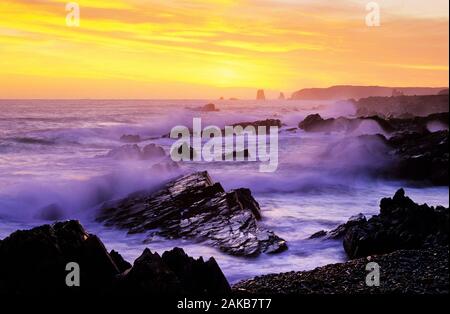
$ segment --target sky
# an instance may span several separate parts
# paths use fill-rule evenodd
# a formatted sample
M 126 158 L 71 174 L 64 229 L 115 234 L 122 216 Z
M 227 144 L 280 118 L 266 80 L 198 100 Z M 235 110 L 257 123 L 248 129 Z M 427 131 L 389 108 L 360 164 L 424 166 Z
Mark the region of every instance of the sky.
M 336 85 L 430 86 L 441 87 L 448 86 L 449 20 L 449 0 L 382 0 L 376 1 L 353 0 L 97 0 L 77 0 L 80 10 L 80 26 L 71 28 L 66 22 L 68 0 L 0 0 L 0 98 L 130 98 L 213 99 L 221 97 L 254 98 L 258 89 L 265 89 L 271 98 L 282 92 L 289 95 L 298 89 Z M 373 27 L 366 26 L 366 4 L 375 1 L 380 8 L 380 25 Z

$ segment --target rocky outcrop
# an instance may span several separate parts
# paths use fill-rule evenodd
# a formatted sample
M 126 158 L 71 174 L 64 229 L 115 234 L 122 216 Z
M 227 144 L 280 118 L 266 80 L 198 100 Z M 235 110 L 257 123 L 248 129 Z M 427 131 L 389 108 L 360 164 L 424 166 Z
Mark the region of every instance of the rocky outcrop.
M 362 257 L 377 254 L 389 253 L 401 249 L 416 249 L 421 248 L 427 245 L 434 245 L 438 244 L 443 245 L 448 244 L 449 220 L 449 209 L 440 206 L 435 208 L 431 207 L 426 204 L 420 205 L 413 202 L 410 198 L 406 197 L 403 189 L 399 189 L 396 193 L 393 198 L 385 198 L 380 201 L 380 214 L 372 217 L 366 221 L 363 220 L 349 228 L 345 233 L 343 240 L 344 249 L 350 258 Z
M 165 156 L 165 153 L 163 148 L 153 143 L 144 146 L 142 150 L 137 144 L 129 144 L 118 147 L 111 150 L 105 157 L 112 158 L 120 160 L 145 160 L 157 158 L 161 158 Z
M 386 119 L 378 116 L 372 116 L 356 118 L 348 118 L 344 117 L 323 119 L 319 114 L 312 114 L 307 116 L 303 121 L 299 123 L 299 128 L 309 132 L 351 132 L 356 130 L 360 126 L 363 121 L 375 121 L 385 133 L 389 134 L 394 133 L 412 132 L 425 133 L 429 132 L 430 124 L 435 123 L 447 128 L 448 130 L 449 122 L 449 113 L 439 113 L 437 114 L 432 114 L 425 117 L 399 118 L 390 118 Z
M 444 94 L 437 95 L 438 92 L 429 95 L 415 96 L 380 97 L 374 97 L 364 98 L 354 102 L 357 111 L 357 115 L 361 117 L 373 116 L 388 117 L 401 117 L 406 115 L 419 116 L 425 116 L 436 113 L 449 113 L 449 96 Z
M 261 89 L 257 91 L 256 101 L 257 100 L 266 100 L 265 94 L 264 90 Z
M 201 107 L 193 108 L 194 111 L 211 112 L 221 111 L 216 107 L 217 106 L 213 103 L 209 103 Z
M 265 127 L 267 135 L 270 131 L 270 127 L 272 126 L 280 128 L 282 127 L 282 122 L 278 119 L 267 119 L 265 120 L 259 120 L 251 122 L 244 122 L 236 123 L 232 125 L 233 127 L 240 126 L 245 129 L 245 128 L 249 126 L 253 126 L 258 133 L 258 127 Z
M 380 203 L 380 214 L 367 219 L 361 214 L 352 218 L 346 223 L 329 232 L 321 231 L 312 235 L 311 238 L 317 238 L 322 237 L 336 239 L 343 239 L 343 245 L 347 255 L 351 258 L 356 258 L 368 256 L 376 254 L 383 254 L 403 249 L 421 249 L 425 247 L 444 245 L 448 244 L 449 222 L 449 209 L 439 206 L 435 208 L 431 207 L 426 204 L 420 205 L 415 203 L 409 198 L 405 196 L 405 191 L 402 188 L 395 193 L 394 198 L 383 198 Z
M 439 132 L 421 134 L 419 133 L 403 133 L 386 140 L 387 145 L 391 148 L 388 154 L 394 157 L 394 161 L 389 164 L 389 173 L 392 177 L 411 180 L 428 182 L 434 185 L 449 185 L 449 179 L 448 166 L 449 162 L 448 139 L 449 131 L 437 131 Z
M 138 259 L 132 265 L 127 262 L 115 251 L 108 253 L 99 238 L 86 232 L 77 221 L 68 221 L 54 224 L 41 226 L 30 230 L 15 232 L 0 242 L 0 295 L 92 295 L 145 295 L 156 294 L 211 295 L 219 294 L 224 295 L 230 292 L 230 287 L 221 270 L 213 258 L 205 262 L 202 258 L 196 259 L 190 257 L 179 247 L 165 253 L 161 256 L 146 249 Z M 78 263 L 80 271 L 80 287 L 70 287 L 66 285 L 66 277 L 69 272 L 66 268 L 67 263 Z
M 361 86 L 339 85 L 337 86 L 333 86 L 326 88 L 306 88 L 293 93 L 291 98 L 295 100 L 335 100 L 358 99 L 376 96 L 387 97 L 391 96 L 394 90 L 401 92 L 405 95 L 436 95 L 443 88 L 411 87 L 412 88 L 404 87 L 394 87 L 372 86 Z
M 220 183 L 214 183 L 206 172 L 198 172 L 173 180 L 156 192 L 146 192 L 133 195 L 121 200 L 104 204 L 98 215 L 98 220 L 109 226 L 115 226 L 126 229 L 131 233 L 148 233 L 149 239 L 156 234 L 170 238 L 190 238 L 197 241 L 204 241 L 208 244 L 232 255 L 250 256 L 262 253 L 274 253 L 279 252 L 287 248 L 285 241 L 273 233 L 259 226 L 257 222 L 261 217 L 260 207 L 248 189 L 238 189 L 225 192 Z
M 265 275 L 242 281 L 233 286 L 233 291 L 238 294 L 246 295 L 250 294 L 259 295 L 296 295 L 315 294 L 319 295 L 328 294 L 344 295 L 393 294 L 419 295 L 428 294 L 436 294 L 449 295 L 449 266 L 448 261 L 449 253 L 448 246 L 439 247 L 420 250 L 402 250 L 387 254 L 357 259 L 343 263 L 329 265 L 309 271 L 293 272 Z M 376 262 L 380 267 L 380 286 L 368 286 L 365 281 L 369 273 L 366 267 L 369 262 Z

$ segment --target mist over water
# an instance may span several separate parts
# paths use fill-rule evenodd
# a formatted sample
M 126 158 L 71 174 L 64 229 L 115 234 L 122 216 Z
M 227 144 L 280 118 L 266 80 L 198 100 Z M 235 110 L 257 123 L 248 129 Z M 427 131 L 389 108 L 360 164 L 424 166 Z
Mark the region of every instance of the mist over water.
M 361 135 L 383 133 L 376 121 L 364 121 L 352 134 L 334 133 L 307 133 L 295 128 L 308 114 L 319 113 L 323 118 L 354 115 L 354 108 L 348 103 L 289 101 L 213 101 L 221 111 L 208 113 L 191 110 L 211 102 L 207 100 L 139 100 L 121 101 L 117 100 L 17 101 L 1 100 L 0 105 L 0 239 L 19 228 L 25 228 L 44 223 L 39 217 L 40 209 L 51 204 L 57 204 L 64 212 L 65 219 L 80 219 L 89 232 L 98 234 L 107 247 L 120 252 L 132 262 L 146 247 L 160 252 L 178 245 L 194 256 L 215 256 L 226 275 L 232 282 L 255 275 L 274 272 L 309 269 L 325 264 L 343 261 L 345 257 L 340 241 L 307 240 L 311 234 L 320 230 L 333 228 L 359 212 L 369 215 L 377 214 L 380 198 L 392 196 L 399 187 L 406 187 L 406 193 L 417 202 L 448 206 L 448 188 L 420 188 L 409 186 L 403 182 L 386 181 L 377 176 L 378 170 L 386 161 L 381 153 L 385 148 L 383 143 L 375 138 L 357 137 Z M 156 239 L 147 245 L 142 244 L 143 235 L 128 235 L 124 232 L 104 227 L 93 221 L 95 209 L 104 201 L 123 197 L 135 191 L 156 189 L 168 180 L 181 174 L 207 169 L 215 181 L 221 182 L 226 190 L 241 187 L 250 187 L 263 212 L 263 224 L 288 241 L 289 250 L 281 254 L 248 259 L 227 256 L 215 249 L 187 240 Z M 138 134 L 144 141 L 140 147 L 150 143 L 161 145 L 168 154 L 173 140 L 161 137 L 177 124 L 192 127 L 192 117 L 202 117 L 203 127 L 214 125 L 221 127 L 235 123 L 275 118 L 284 123 L 279 135 L 279 167 L 275 173 L 259 173 L 258 163 L 246 162 L 182 163 L 179 169 L 169 171 L 157 170 L 152 166 L 165 162 L 160 160 L 118 160 L 103 157 L 112 149 L 125 144 L 118 140 L 124 134 Z M 441 126 L 429 125 L 433 130 Z

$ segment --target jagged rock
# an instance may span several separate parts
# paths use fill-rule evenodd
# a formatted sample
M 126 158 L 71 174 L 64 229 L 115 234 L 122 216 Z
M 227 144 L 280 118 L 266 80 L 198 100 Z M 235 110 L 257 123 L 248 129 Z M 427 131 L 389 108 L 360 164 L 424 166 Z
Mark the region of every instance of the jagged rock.
M 285 241 L 273 233 L 258 226 L 257 221 L 261 217 L 259 205 L 253 197 L 249 189 L 238 189 L 226 192 L 219 183 L 214 183 L 206 172 L 200 172 L 187 175 L 172 181 L 158 191 L 131 195 L 124 199 L 114 202 L 105 203 L 98 216 L 98 220 L 109 226 L 115 226 L 128 229 L 130 233 L 136 233 L 151 232 L 150 235 L 158 234 L 170 238 L 191 238 L 197 240 L 205 240 L 207 244 L 214 246 L 229 254 L 246 256 L 257 255 L 262 252 L 273 253 L 279 252 L 287 248 Z
M 140 135 L 137 135 L 125 134 L 121 136 L 120 141 L 127 143 L 137 143 L 141 142 L 141 138 Z
M 385 198 L 380 201 L 380 214 L 372 217 L 368 220 L 360 220 L 348 228 L 345 232 L 343 240 L 344 249 L 350 258 L 356 258 L 376 254 L 382 254 L 401 249 L 416 249 L 421 248 L 427 245 L 436 244 L 443 245 L 448 244 L 449 220 L 449 209 L 439 206 L 435 208 L 427 205 L 428 204 L 419 205 L 413 202 L 410 198 L 406 197 L 403 189 L 399 189 L 395 194 L 393 198 Z
M 439 132 L 421 134 L 417 133 L 404 133 L 391 138 L 386 142 L 392 150 L 390 154 L 395 156 L 396 160 L 390 165 L 390 174 L 395 177 L 419 181 L 428 181 L 435 185 L 449 185 L 449 180 L 448 165 L 449 161 L 448 140 L 449 131 L 437 131 Z
M 109 253 L 109 254 L 111 258 L 116 265 L 120 273 L 122 273 L 132 267 L 132 265 L 123 258 L 117 251 L 113 250 Z
M 264 100 L 266 99 L 265 95 L 264 90 L 261 89 L 257 91 L 257 94 L 256 99 L 259 100 Z
M 80 295 L 138 295 L 161 294 L 225 295 L 230 292 L 230 287 L 220 268 L 212 257 L 206 263 L 202 258 L 194 259 L 185 254 L 179 247 L 164 253 L 162 257 L 146 248 L 141 256 L 134 262 L 133 266 L 124 260 L 118 252 L 113 251 L 109 254 L 100 239 L 94 235 L 88 234 L 77 221 L 58 222 L 53 225 L 45 225 L 28 230 L 14 232 L 8 237 L 0 241 L 0 296 L 9 295 L 44 295 L 48 296 L 61 295 L 73 296 Z M 80 274 L 80 287 L 67 287 L 66 282 L 66 265 L 70 262 L 75 262 L 79 264 Z
M 350 228 L 353 226 L 358 225 L 364 222 L 366 222 L 366 218 L 361 212 L 360 214 L 353 216 L 351 216 L 347 222 L 343 224 L 340 225 L 334 229 L 328 232 L 323 230 L 319 231 L 315 233 L 308 238 L 312 239 L 318 238 L 333 239 L 342 239 Z
M 384 118 L 377 116 L 371 116 L 355 118 L 349 118 L 343 117 L 323 119 L 319 114 L 312 114 L 307 116 L 303 121 L 299 123 L 299 128 L 309 132 L 351 132 L 358 128 L 363 121 L 375 121 L 382 129 L 385 133 L 394 133 L 415 132 L 423 134 L 429 132 L 428 128 L 430 123 L 438 123 L 448 128 L 449 124 L 449 117 L 448 113 L 438 113 L 423 117 L 399 118 Z
M 119 270 L 100 241 L 96 236 L 89 235 L 77 221 L 68 221 L 49 225 L 45 225 L 24 231 L 16 231 L 0 242 L 0 294 L 60 294 L 68 292 L 69 288 L 65 285 L 66 269 L 66 264 L 70 262 L 78 263 L 83 274 L 81 286 L 83 290 L 103 291 L 109 287 L 115 275 L 119 274 Z

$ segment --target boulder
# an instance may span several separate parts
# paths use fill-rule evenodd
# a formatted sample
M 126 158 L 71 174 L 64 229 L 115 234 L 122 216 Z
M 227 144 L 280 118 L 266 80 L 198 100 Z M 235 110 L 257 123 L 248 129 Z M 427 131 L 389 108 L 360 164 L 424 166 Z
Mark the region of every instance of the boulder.
M 155 234 L 169 238 L 190 238 L 197 241 L 202 241 L 225 252 L 233 255 L 248 256 L 257 255 L 263 252 L 268 253 L 277 253 L 287 248 L 286 242 L 272 232 L 259 226 L 257 220 L 261 219 L 261 214 L 259 205 L 248 189 L 238 189 L 225 192 L 220 183 L 214 183 L 206 172 L 197 172 L 176 179 L 168 183 L 158 191 L 151 191 L 130 196 L 118 201 L 105 203 L 98 215 L 98 220 L 109 226 L 115 226 L 129 230 L 129 233 L 149 233 L 149 240 Z
M 409 198 L 405 196 L 405 191 L 402 188 L 395 193 L 394 198 L 385 198 L 380 201 L 380 214 L 372 217 L 368 220 L 360 220 L 350 226 L 345 232 L 343 240 L 344 249 L 350 258 L 355 258 L 367 256 L 375 254 L 382 254 L 391 252 L 402 249 L 416 249 L 431 245 L 443 245 L 448 244 L 449 220 L 449 209 L 440 206 L 436 207 L 431 207 L 426 204 L 420 205 L 415 203 Z

